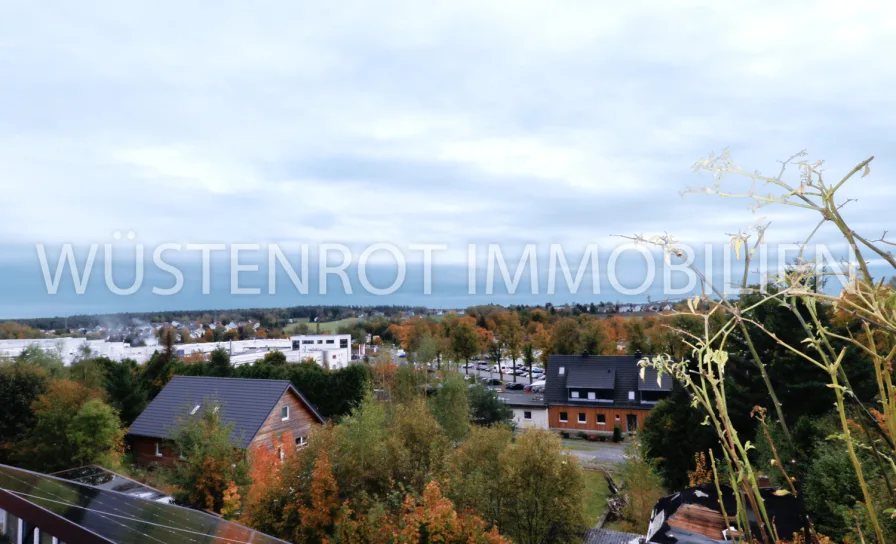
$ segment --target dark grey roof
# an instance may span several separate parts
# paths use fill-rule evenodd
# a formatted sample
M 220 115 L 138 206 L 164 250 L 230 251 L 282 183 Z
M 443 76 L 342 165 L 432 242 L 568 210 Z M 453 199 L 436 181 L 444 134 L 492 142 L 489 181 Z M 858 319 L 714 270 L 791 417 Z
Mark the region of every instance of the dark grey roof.
M 324 421 L 314 408 L 288 380 L 274 380 L 181 376 L 174 376 L 160 393 L 134 422 L 128 431 L 130 435 L 167 439 L 172 437 L 177 425 L 187 417 L 196 405 L 200 405 L 200 412 L 208 401 L 218 405 L 222 422 L 233 425 L 231 440 L 240 447 L 247 448 L 286 390 L 292 389 L 320 422 Z
M 544 397 L 548 404 L 595 406 L 593 401 L 581 400 L 571 400 L 568 396 L 568 384 L 575 384 L 576 387 L 600 389 L 613 389 L 613 406 L 642 408 L 647 409 L 650 405 L 641 404 L 637 394 L 639 387 L 639 362 L 643 357 L 631 355 L 609 356 L 551 355 L 548 364 Z M 608 370 L 612 371 L 614 384 L 610 387 L 583 386 L 576 383 L 580 376 L 594 376 L 607 375 Z M 635 400 L 629 400 L 629 392 L 636 392 Z M 565 370 L 562 375 L 558 373 L 561 367 Z M 655 374 L 652 383 L 656 385 Z
M 512 406 L 528 406 L 545 408 L 546 404 L 543 395 L 539 394 L 528 393 L 520 392 L 506 391 L 497 395 L 506 404 Z
M 73 542 L 141 543 L 146 542 L 216 544 L 242 542 L 252 544 L 285 544 L 283 541 L 202 511 L 138 498 L 117 492 L 0 464 L 0 489 L 29 504 L 26 510 L 19 501 L 9 503 L 10 512 L 21 517 L 27 515 L 38 527 L 55 526 L 53 533 L 60 541 Z
M 642 541 L 645 537 L 641 535 L 614 531 L 603 529 L 591 529 L 585 533 L 583 540 L 583 544 L 623 544 L 638 543 Z
M 566 384 L 567 388 L 606 389 L 614 389 L 615 385 L 615 365 L 607 364 L 595 364 L 593 365 L 580 365 L 572 368 L 566 369 Z
M 640 391 L 671 391 L 673 383 L 673 380 L 671 376 L 664 373 L 661 379 L 661 384 L 658 384 L 657 379 L 658 370 L 652 368 L 644 368 L 644 380 L 638 379 L 638 387 Z

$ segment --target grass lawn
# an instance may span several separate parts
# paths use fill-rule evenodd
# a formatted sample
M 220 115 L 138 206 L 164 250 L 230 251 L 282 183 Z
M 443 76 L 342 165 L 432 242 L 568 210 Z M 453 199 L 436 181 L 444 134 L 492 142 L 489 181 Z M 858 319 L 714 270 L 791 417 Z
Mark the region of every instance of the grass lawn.
M 348 318 L 340 320 L 320 323 L 320 332 L 323 333 L 335 334 L 340 327 L 353 325 L 359 321 L 359 318 Z M 307 318 L 303 318 L 289 325 L 285 329 L 286 334 L 296 334 L 296 329 L 298 325 L 303 323 L 308 325 L 309 329 L 309 334 L 316 334 L 317 324 L 310 322 Z
M 602 472 L 594 470 L 584 470 L 585 488 L 585 511 L 586 525 L 589 527 L 595 527 L 599 521 L 607 507 L 606 499 L 609 497 L 609 491 L 606 480 Z

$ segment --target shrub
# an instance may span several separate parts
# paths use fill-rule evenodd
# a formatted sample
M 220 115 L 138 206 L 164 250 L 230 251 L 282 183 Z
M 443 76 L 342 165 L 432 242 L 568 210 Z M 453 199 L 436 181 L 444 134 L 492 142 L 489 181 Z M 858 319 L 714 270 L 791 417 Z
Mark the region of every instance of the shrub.
M 612 441 L 617 443 L 622 441 L 623 439 L 622 433 L 620 425 L 616 424 L 613 431 Z
M 580 431 L 577 435 L 580 439 L 587 440 L 589 436 L 588 434 L 582 431 Z

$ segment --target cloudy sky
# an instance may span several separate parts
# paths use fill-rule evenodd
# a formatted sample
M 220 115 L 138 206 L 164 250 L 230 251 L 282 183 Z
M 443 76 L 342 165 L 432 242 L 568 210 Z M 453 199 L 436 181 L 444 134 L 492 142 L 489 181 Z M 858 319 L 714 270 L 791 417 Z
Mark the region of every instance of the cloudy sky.
M 432 243 L 448 244 L 447 262 L 463 261 L 468 243 L 562 243 L 573 251 L 587 243 L 616 244 L 610 234 L 668 232 L 691 243 L 715 242 L 757 220 L 744 203 L 677 194 L 685 186 L 705 182 L 690 169 L 695 160 L 726 147 L 745 169 L 776 172 L 776 161 L 803 149 L 824 160 L 832 177 L 874 154 L 873 174 L 852 186 L 849 217 L 875 237 L 891 226 L 896 108 L 896 8 L 886 2 L 724 2 L 464 2 L 215 2 L 11 2 L 0 5 L 0 263 L 0 316 L 96 310 L 88 297 L 56 307 L 46 296 L 34 244 L 107 244 L 115 231 L 133 231 L 142 243 L 336 242 L 348 245 Z M 812 227 L 805 216 L 768 208 L 761 213 L 773 221 L 771 240 L 793 242 Z

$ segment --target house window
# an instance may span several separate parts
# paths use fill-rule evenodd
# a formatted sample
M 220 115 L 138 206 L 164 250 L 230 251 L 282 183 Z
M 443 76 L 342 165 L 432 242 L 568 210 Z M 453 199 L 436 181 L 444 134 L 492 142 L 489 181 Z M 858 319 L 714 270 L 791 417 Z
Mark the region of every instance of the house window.
M 155 456 L 160 457 L 164 456 L 160 448 L 160 444 L 159 442 L 155 442 Z
M 602 425 L 606 425 L 606 418 L 604 414 L 597 414 L 597 424 Z
M 523 415 L 523 419 L 526 420 L 530 420 L 532 419 L 532 415 L 531 411 L 524 411 Z
M 615 416 L 615 421 L 618 422 L 620 421 L 620 416 L 618 415 Z
M 577 391 L 571 391 L 570 394 L 571 398 L 579 398 L 579 392 Z
M 635 392 L 633 391 L 629 391 L 628 396 L 628 400 L 635 400 Z
M 565 367 L 562 367 L 562 366 L 558 368 L 558 375 L 564 375 L 565 373 Z
M 585 413 L 578 413 L 578 423 L 583 424 L 587 422 L 587 417 Z
M 282 447 L 278 447 L 278 456 L 282 463 L 285 457 Z
M 340 348 L 348 348 L 348 340 L 346 339 L 340 339 Z
M 327 339 L 329 340 L 326 340 L 326 344 L 335 344 L 335 341 L 331 339 Z
M 560 412 L 559 415 L 559 421 L 562 422 L 567 422 L 568 420 L 568 416 L 567 412 Z
M 314 343 L 314 341 L 312 340 L 303 340 L 302 343 L 304 345 L 313 345 Z
M 281 421 L 285 421 L 289 420 L 289 406 L 283 406 L 281 409 Z
M 323 340 L 317 340 L 317 344 L 322 344 L 323 342 Z
M 307 445 L 307 437 L 305 436 L 300 436 L 295 439 L 295 444 L 298 449 Z
M 198 411 L 200 409 L 200 405 L 197 404 L 192 410 L 190 413 L 190 415 L 195 415 Z
M 588 392 L 588 400 L 595 400 L 596 398 L 596 393 L 594 392 Z

